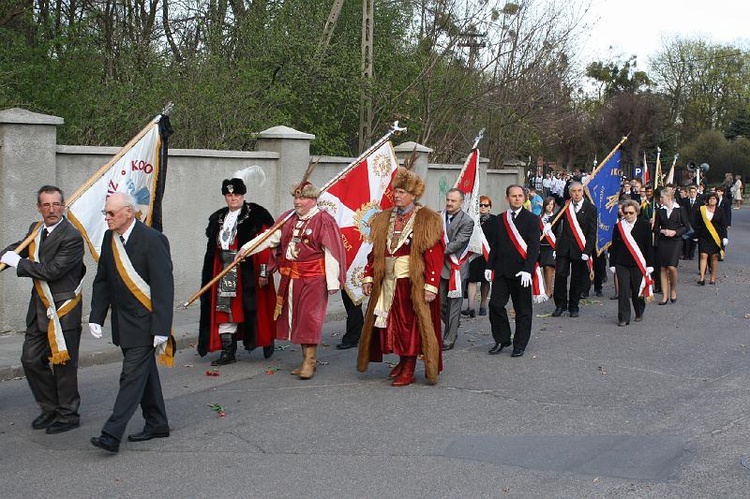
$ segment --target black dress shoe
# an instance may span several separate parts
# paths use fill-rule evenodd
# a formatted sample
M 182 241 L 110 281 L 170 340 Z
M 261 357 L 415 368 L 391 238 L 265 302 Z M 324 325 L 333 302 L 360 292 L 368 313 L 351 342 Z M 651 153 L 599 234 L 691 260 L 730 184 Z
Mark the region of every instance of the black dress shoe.
M 496 355 L 500 353 L 504 348 L 509 347 L 512 343 L 510 342 L 506 342 L 508 343 L 497 343 L 487 352 L 491 355 Z
M 623 327 L 629 325 L 629 322 L 621 321 L 619 321 L 618 324 L 619 327 Z
M 511 356 L 512 357 L 522 357 L 524 354 L 524 349 L 518 348 L 514 348 L 512 353 Z
M 353 348 L 356 348 L 358 345 L 358 343 L 346 343 L 342 342 L 335 346 L 339 350 L 345 350 Z
M 46 428 L 46 434 L 55 434 L 65 432 L 79 427 L 80 423 L 76 421 L 77 422 L 67 422 L 57 421 Z
M 90 441 L 94 446 L 113 453 L 117 453 L 119 449 L 120 442 L 115 438 L 107 434 L 103 433 L 98 437 L 92 437 Z
M 579 317 L 579 310 L 577 309 L 571 309 L 569 313 L 569 316 L 575 318 L 575 317 Z
M 620 297 L 616 294 L 612 296 L 611 295 L 610 300 L 618 300 L 619 298 Z
M 443 351 L 453 350 L 455 343 L 443 343 L 442 348 Z
M 32 429 L 44 429 L 48 427 L 54 423 L 58 415 L 54 412 L 50 412 L 48 413 L 42 413 L 36 418 L 32 421 Z
M 603 292 L 600 290 L 595 292 L 596 297 L 601 297 L 603 296 Z
M 552 317 L 560 317 L 563 313 L 565 310 L 564 308 L 558 307 L 551 313 Z
M 275 345 L 273 341 L 272 344 L 268 346 L 263 347 L 263 355 L 265 359 L 269 359 L 273 354 L 275 349 Z
M 162 431 L 153 431 L 145 430 L 141 432 L 129 435 L 128 437 L 128 441 L 133 442 L 139 442 L 146 441 L 150 440 L 154 438 L 166 438 L 170 436 L 170 430 Z
M 634 321 L 637 322 L 641 322 L 643 319 L 643 317 L 641 316 L 635 316 Z

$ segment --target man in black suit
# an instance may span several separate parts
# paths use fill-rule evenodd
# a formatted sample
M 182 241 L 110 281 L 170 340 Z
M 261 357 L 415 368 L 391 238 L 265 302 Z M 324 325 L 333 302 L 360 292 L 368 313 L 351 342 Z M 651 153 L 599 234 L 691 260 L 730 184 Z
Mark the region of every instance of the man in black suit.
M 144 431 L 129 436 L 127 440 L 136 442 L 169 436 L 169 428 L 155 356 L 156 350 L 168 341 L 172 325 L 174 286 L 168 239 L 164 235 L 135 219 L 135 202 L 128 193 L 115 193 L 108 198 L 103 211 L 110 230 L 106 231 L 94 283 L 89 326 L 94 337 L 101 338 L 101 326 L 105 321 L 108 309 L 112 308 L 111 326 L 113 343 L 121 347 L 124 356 L 119 390 L 112 414 L 103 427 L 101 435 L 91 439 L 92 445 L 116 453 L 128 422 L 140 404 L 145 421 Z
M 26 321 L 26 329 L 21 358 L 24 372 L 32 392 L 42 412 L 32 423 L 33 429 L 45 429 L 48 434 L 60 433 L 78 427 L 80 399 L 77 382 L 77 374 L 82 312 L 80 285 L 86 270 L 83 263 L 84 242 L 80 233 L 63 215 L 65 208 L 62 190 L 54 186 L 45 185 L 37 192 L 37 208 L 43 219 L 43 223 L 32 225 L 28 233 L 37 232 L 36 239 L 18 254 L 13 251 L 21 242 L 9 246 L 0 252 L 2 263 L 15 267 L 18 277 L 28 277 L 34 280 Z
M 532 278 L 539 255 L 540 243 L 540 226 L 538 217 L 522 207 L 525 199 L 523 188 L 519 185 L 510 185 L 506 190 L 506 199 L 510 209 L 497 217 L 498 225 L 494 242 L 485 274 L 485 278 L 490 281 L 494 269 L 494 279 L 492 279 L 492 292 L 489 304 L 491 329 L 495 344 L 488 352 L 492 355 L 498 354 L 506 347 L 511 345 L 511 331 L 507 312 L 505 308 L 510 296 L 516 315 L 516 330 L 513 339 L 513 348 L 512 357 L 522 356 L 530 338 L 532 321 Z M 517 231 L 517 236 L 513 229 L 513 225 Z
M 551 316 L 558 317 L 567 309 L 572 317 L 579 317 L 579 303 L 581 294 L 589 284 L 589 269 L 587 263 L 593 253 L 596 239 L 597 219 L 596 207 L 583 196 L 583 185 L 579 182 L 572 182 L 569 187 L 570 202 L 564 209 L 565 211 L 555 224 L 558 234 L 556 252 L 556 270 L 553 295 L 556 307 Z M 569 216 L 575 217 L 579 228 L 570 225 Z M 570 275 L 570 287 L 569 292 L 567 281 Z
M 698 194 L 696 185 L 691 185 L 688 189 L 688 196 L 682 199 L 681 202 L 689 217 L 689 221 L 691 228 L 695 227 L 696 219 L 699 215 L 700 208 L 703 204 L 702 198 Z M 698 240 L 696 235 L 694 234 L 683 240 L 683 259 L 693 260 L 694 258 Z

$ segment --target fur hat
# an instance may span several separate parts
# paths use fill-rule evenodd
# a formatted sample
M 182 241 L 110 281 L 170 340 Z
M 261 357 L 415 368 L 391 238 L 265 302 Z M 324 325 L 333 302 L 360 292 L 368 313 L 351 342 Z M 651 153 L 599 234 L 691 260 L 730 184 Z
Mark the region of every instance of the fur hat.
M 226 195 L 230 193 L 238 194 L 242 195 L 246 194 L 247 190 L 246 186 L 242 179 L 236 178 L 230 179 L 224 179 L 222 183 L 222 190 L 221 188 L 222 195 Z
M 399 167 L 392 183 L 393 190 L 394 189 L 400 188 L 414 195 L 417 199 L 421 197 L 425 189 L 424 181 L 414 172 L 404 167 Z
M 308 181 L 304 182 L 304 183 L 295 185 L 291 190 L 291 194 L 295 197 L 300 197 L 304 198 L 317 199 L 320 194 L 320 190 Z

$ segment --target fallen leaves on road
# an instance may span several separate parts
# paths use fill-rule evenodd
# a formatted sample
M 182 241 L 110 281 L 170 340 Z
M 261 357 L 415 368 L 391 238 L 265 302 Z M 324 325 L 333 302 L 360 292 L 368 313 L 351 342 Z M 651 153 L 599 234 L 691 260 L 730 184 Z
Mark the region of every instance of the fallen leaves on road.
M 605 368 L 603 366 L 599 366 L 598 368 L 600 372 L 600 374 L 605 375 L 607 374 Z
M 212 370 L 207 370 L 206 372 L 206 376 L 215 377 L 221 376 L 220 375 L 220 373 L 218 369 L 214 369 Z
M 265 374 L 268 375 L 272 375 L 276 372 L 280 370 L 280 367 L 269 367 L 265 370 Z

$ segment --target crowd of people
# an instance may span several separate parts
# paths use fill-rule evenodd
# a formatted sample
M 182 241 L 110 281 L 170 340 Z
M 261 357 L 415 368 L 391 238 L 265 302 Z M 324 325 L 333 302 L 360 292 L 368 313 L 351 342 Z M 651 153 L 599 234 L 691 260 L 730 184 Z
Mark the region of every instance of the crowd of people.
M 487 353 L 496 356 L 508 348 L 513 358 L 523 357 L 531 336 L 534 304 L 553 297 L 555 307 L 551 317 L 580 317 L 580 304 L 592 287 L 600 297 L 608 268 L 614 276 L 618 326 L 643 320 L 647 301 L 660 291 L 659 306 L 677 302 L 678 262 L 699 256 L 699 285 L 717 284 L 717 269 L 727 245 L 732 210 L 741 206 L 743 184 L 738 176 L 707 192 L 701 185 L 652 187 L 635 179 L 622 181 L 618 220 L 608 252 L 596 252 L 597 210 L 584 194 L 585 175 L 578 172 L 532 177 L 529 186 L 509 185 L 503 194 L 507 209 L 494 216 L 491 196 L 479 197 L 479 225 L 490 247 L 488 259 L 472 256 L 467 247 L 478 224 L 463 208 L 465 194 L 457 188 L 447 190 L 444 210 L 437 212 L 418 202 L 425 189 L 424 181 L 411 169 L 399 167 L 392 182 L 394 206 L 378 213 L 370 221 L 371 250 L 361 280 L 362 292 L 368 299 L 365 310 L 344 293 L 348 329 L 337 349 L 358 348 L 356 368 L 361 372 L 390 353 L 400 358 L 389 374 L 393 387 L 414 384 L 418 359 L 422 361 L 427 382 L 437 384 L 444 352 L 455 348 L 461 317 L 489 316 L 494 343 Z M 275 220 L 264 207 L 246 200 L 247 184 L 239 172 L 220 185 L 226 205 L 209 216 L 205 232 L 207 242 L 201 278 L 208 291 L 201 296 L 198 354 L 219 353 L 210 363 L 217 367 L 235 363 L 239 343 L 249 352 L 258 348 L 270 359 L 277 339 L 300 345 L 302 360 L 290 373 L 303 380 L 314 378 L 329 295 L 343 291 L 347 265 L 346 254 L 335 219 L 316 204 L 320 191 L 305 179 L 291 189 L 294 207 Z M 103 212 L 107 225 L 93 287 L 88 328 L 94 338 L 102 338 L 102 326 L 110 313 L 113 343 L 122 349 L 123 361 L 120 388 L 111 415 L 91 444 L 112 453 L 118 452 L 128 422 L 140 405 L 144 416 L 144 429 L 127 437 L 133 443 L 171 435 L 156 360 L 175 347 L 171 336 L 174 287 L 168 238 L 137 220 L 135 200 L 129 194 L 115 193 L 108 197 Z M 81 284 L 85 274 L 83 237 L 65 216 L 64 193 L 56 186 L 44 186 L 37 192 L 37 208 L 43 219 L 28 229 L 29 247 L 14 243 L 0 252 L 0 261 L 34 281 L 21 360 L 31 391 L 41 411 L 31 425 L 53 435 L 79 427 L 77 369 L 81 330 Z M 515 315 L 515 332 L 509 320 Z

